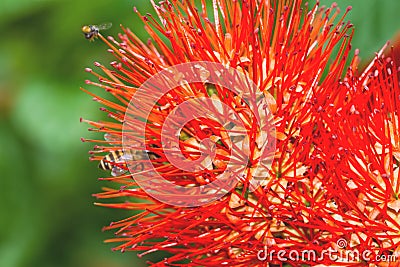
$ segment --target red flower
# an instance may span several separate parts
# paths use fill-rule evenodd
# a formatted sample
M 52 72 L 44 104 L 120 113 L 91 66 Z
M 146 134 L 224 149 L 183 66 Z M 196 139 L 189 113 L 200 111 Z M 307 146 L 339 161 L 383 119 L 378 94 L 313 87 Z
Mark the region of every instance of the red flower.
M 203 0 L 200 12 L 191 1 L 164 1 L 155 7 L 160 22 L 151 15 L 141 16 L 152 39 L 145 44 L 125 27 L 118 41 L 99 35 L 110 47 L 116 58 L 111 70 L 98 63 L 104 75 L 88 70 L 99 78 L 99 82 L 86 82 L 104 89 L 115 98 L 110 100 L 88 93 L 108 108 L 102 108 L 114 121 L 88 122 L 97 131 L 105 134 L 105 140 L 89 140 L 97 143 L 91 159 L 102 161 L 102 169 L 110 169 L 114 176 L 102 179 L 121 183 L 120 189 L 105 188 L 104 192 L 96 195 L 99 199 L 118 198 L 124 202 L 99 205 L 136 211 L 132 217 L 111 224 L 105 229 L 116 230 L 117 237 L 107 241 L 121 243 L 114 249 L 141 251 L 141 255 L 157 251 L 168 251 L 171 256 L 153 266 L 261 266 L 286 263 L 294 266 L 326 264 L 361 266 L 370 263 L 383 265 L 382 256 L 394 258 L 400 251 L 400 161 L 399 114 L 400 96 L 397 65 L 390 59 L 378 54 L 369 67 L 359 75 L 357 68 L 357 53 L 346 70 L 346 62 L 349 58 L 352 27 L 342 16 L 337 24 L 332 24 L 338 15 L 337 7 L 301 9 L 300 1 L 237 1 L 215 0 L 210 15 Z M 209 81 L 218 70 L 211 71 L 200 64 L 198 70 L 202 80 L 195 83 L 182 83 L 153 102 L 152 92 L 157 96 L 157 85 L 152 84 L 154 91 L 140 91 L 149 79 L 179 64 L 201 62 L 221 63 L 224 70 L 231 68 L 251 79 L 263 94 L 263 101 L 252 105 L 246 98 L 246 92 L 231 91 L 219 85 L 213 86 Z M 234 181 L 233 186 L 215 200 L 201 205 L 184 205 L 187 197 L 180 198 L 179 190 L 171 192 L 153 180 L 155 173 L 178 188 L 198 188 L 211 184 L 229 169 L 232 162 L 244 175 Z M 172 125 L 168 118 L 180 105 L 192 99 L 207 99 L 194 105 L 206 115 L 187 120 L 178 131 L 177 144 L 187 162 L 197 162 L 200 167 L 186 170 L 172 163 L 168 155 L 172 150 L 163 139 L 163 124 Z M 232 117 L 221 104 L 234 111 L 243 125 L 230 127 L 218 121 L 218 117 Z M 202 157 L 208 146 L 203 140 L 210 140 L 214 145 L 214 157 Z M 265 146 L 273 147 L 272 137 L 276 138 L 276 150 L 271 163 L 271 154 L 263 154 Z M 182 79 L 186 72 L 166 79 L 165 84 Z M 271 114 L 262 116 L 261 103 L 269 107 Z M 155 195 L 143 185 L 142 181 L 154 186 Z M 132 150 L 133 143 L 138 143 L 141 149 Z M 255 177 L 262 178 L 257 184 L 251 183 Z M 178 202 L 165 203 L 168 197 Z M 237 134 L 230 137 L 227 129 Z M 205 112 L 202 102 L 209 104 Z M 136 180 L 137 176 L 145 176 L 144 180 Z

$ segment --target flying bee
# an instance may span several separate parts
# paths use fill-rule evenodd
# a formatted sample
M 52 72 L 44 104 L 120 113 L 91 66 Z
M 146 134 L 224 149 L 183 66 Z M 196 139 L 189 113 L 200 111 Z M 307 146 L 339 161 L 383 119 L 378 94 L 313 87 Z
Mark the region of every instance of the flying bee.
M 117 176 L 125 174 L 129 170 L 144 171 L 144 162 L 146 158 L 152 160 L 160 157 L 152 152 L 140 150 L 125 150 L 119 149 L 111 152 L 102 158 L 102 159 L 99 163 L 98 167 L 103 170 L 111 170 L 111 176 Z M 111 134 L 107 133 L 104 136 L 105 140 L 111 144 L 115 144 L 120 142 L 120 138 Z M 143 154 L 147 153 L 147 157 Z M 129 168 L 127 167 L 129 162 Z
M 82 31 L 86 39 L 92 41 L 96 38 L 98 37 L 100 30 L 106 30 L 112 27 L 112 23 L 102 23 L 104 24 L 96 25 L 85 25 L 82 27 Z
M 122 150 L 117 150 L 115 151 L 111 151 L 110 153 L 103 157 L 103 158 L 99 163 L 98 167 L 103 170 L 111 170 L 111 175 L 114 176 L 118 176 L 123 174 L 127 172 L 128 170 L 126 162 L 127 161 L 133 158 L 130 154 L 131 153 L 126 153 Z

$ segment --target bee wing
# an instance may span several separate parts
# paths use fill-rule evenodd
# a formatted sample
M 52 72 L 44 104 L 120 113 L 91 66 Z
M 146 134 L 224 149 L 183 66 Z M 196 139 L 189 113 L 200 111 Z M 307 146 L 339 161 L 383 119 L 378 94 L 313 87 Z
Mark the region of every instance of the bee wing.
M 114 166 L 111 171 L 111 175 L 115 177 L 115 176 L 119 176 L 124 174 L 128 171 L 124 169 L 117 166 Z
M 126 162 L 129 161 L 135 160 L 135 157 L 131 154 L 133 153 L 129 153 L 129 151 L 124 151 L 124 153 L 121 157 L 122 160 Z
M 128 172 L 128 170 L 126 170 L 117 166 L 114 166 L 111 171 L 111 175 L 115 177 L 115 176 L 119 176 L 124 174 Z M 144 169 L 143 163 L 137 163 L 137 164 L 131 167 L 130 170 L 133 171 L 143 171 Z
M 144 152 L 140 150 L 126 150 L 125 152 L 124 150 L 124 155 L 121 156 L 121 159 L 125 161 L 125 163 L 130 167 L 128 167 L 131 172 L 139 171 L 143 171 L 145 166 L 143 161 L 145 158 L 143 154 Z
M 117 144 L 121 142 L 121 138 L 120 136 L 109 133 L 105 133 L 104 135 L 104 139 L 110 143 L 110 144 L 114 144 L 118 143 Z
M 97 26 L 99 30 L 106 30 L 112 27 L 112 23 L 108 22 L 107 23 L 103 23 Z

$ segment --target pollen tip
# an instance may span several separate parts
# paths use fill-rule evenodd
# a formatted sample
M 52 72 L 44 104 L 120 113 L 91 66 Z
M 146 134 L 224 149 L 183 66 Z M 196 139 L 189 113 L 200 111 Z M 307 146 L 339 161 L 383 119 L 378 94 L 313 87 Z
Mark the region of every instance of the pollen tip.
M 346 10 L 348 12 L 352 10 L 352 6 L 348 6 Z
M 102 65 L 100 63 L 96 61 L 95 63 L 94 61 L 94 64 L 96 67 L 100 67 Z
M 83 122 L 83 118 L 81 116 L 79 120 L 80 122 L 81 124 Z
M 100 107 L 99 110 L 102 111 L 106 111 L 106 108 L 102 107 Z
M 85 67 L 85 71 L 88 72 L 92 72 L 92 69 L 87 67 L 86 69 Z
M 91 81 L 89 80 L 85 80 L 86 85 L 87 84 L 91 84 Z
M 86 139 L 82 137 L 79 139 L 83 142 L 86 142 Z
M 135 6 L 134 5 L 133 10 L 136 14 L 138 11 L 137 7 Z

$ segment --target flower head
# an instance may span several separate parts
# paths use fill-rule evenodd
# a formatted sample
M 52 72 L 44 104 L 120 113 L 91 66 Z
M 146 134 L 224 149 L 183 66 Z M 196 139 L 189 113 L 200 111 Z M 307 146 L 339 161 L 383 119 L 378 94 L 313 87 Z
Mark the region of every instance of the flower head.
M 140 251 L 141 255 L 157 251 L 165 251 L 172 254 L 158 265 L 196 266 L 264 266 L 266 262 L 273 264 L 287 263 L 296 266 L 358 261 L 353 259 L 344 259 L 346 250 L 371 251 L 366 257 L 357 260 L 375 262 L 375 255 L 400 253 L 400 185 L 399 92 L 398 69 L 393 61 L 379 54 L 365 71 L 359 74 L 357 53 L 347 68 L 351 47 L 352 25 L 344 20 L 344 15 L 338 18 L 339 10 L 335 5 L 329 8 L 301 6 L 301 1 L 239 1 L 213 0 L 211 12 L 202 0 L 200 8 L 189 1 L 163 1 L 157 5 L 152 2 L 158 17 L 139 14 L 151 39 L 145 44 L 130 30 L 123 27 L 119 39 L 99 37 L 109 46 L 116 59 L 109 69 L 96 62 L 103 74 L 86 69 L 99 78 L 99 82 L 87 81 L 90 85 L 105 89 L 115 100 L 102 98 L 90 92 L 114 121 L 87 122 L 104 135 L 106 140 L 97 140 L 92 159 L 101 161 L 103 169 L 111 169 L 113 176 L 105 179 L 121 184 L 120 188 L 107 188 L 95 196 L 100 199 L 119 198 L 125 202 L 99 205 L 137 211 L 132 217 L 111 224 L 106 229 L 115 230 L 117 236 L 109 241 L 119 243 L 115 249 Z M 188 205 L 187 199 L 204 200 L 204 195 L 220 193 L 218 197 L 201 205 Z M 228 173 L 228 188 L 215 187 L 215 182 Z M 186 165 L 178 165 L 172 160 L 179 150 Z M 322 256 L 330 249 L 336 250 L 334 257 Z M 187 77 L 195 74 L 198 80 L 189 84 Z M 214 84 L 213 78 L 223 80 L 226 84 Z M 156 183 L 155 175 L 168 183 Z M 169 73 L 158 80 L 153 80 L 161 73 Z M 167 85 L 171 87 L 168 91 L 157 90 Z M 173 114 L 186 120 L 170 119 Z M 174 135 L 165 135 L 166 126 Z M 285 256 L 270 252 L 285 251 Z M 176 146 L 169 146 L 173 136 Z M 198 116 L 189 116 L 195 109 Z M 173 69 L 183 65 L 191 68 Z M 186 110 L 185 103 L 192 103 Z M 337 240 L 346 241 L 345 246 Z

